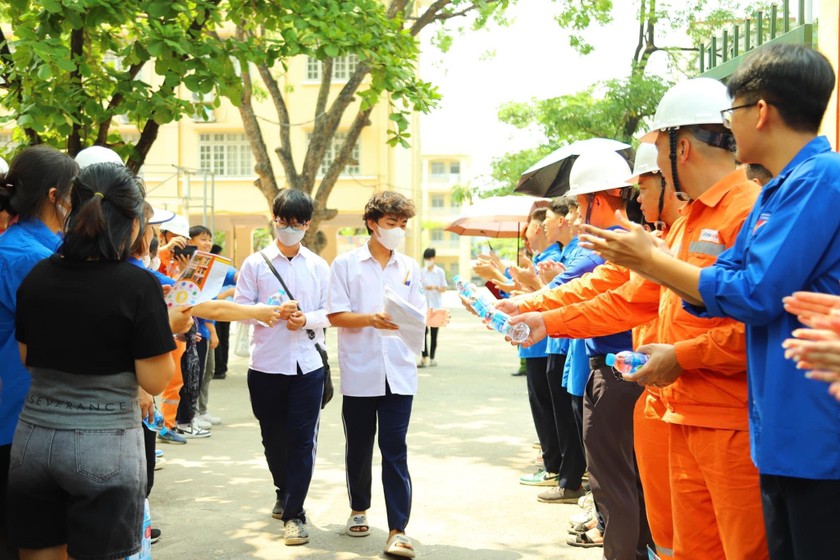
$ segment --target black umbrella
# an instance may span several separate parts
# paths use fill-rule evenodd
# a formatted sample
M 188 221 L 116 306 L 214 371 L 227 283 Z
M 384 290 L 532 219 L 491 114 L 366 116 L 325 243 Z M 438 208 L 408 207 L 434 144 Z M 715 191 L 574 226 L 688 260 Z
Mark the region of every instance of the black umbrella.
M 564 195 L 569 189 L 569 175 L 574 162 L 579 154 L 590 149 L 609 149 L 621 152 L 626 157 L 631 149 L 630 145 L 615 140 L 599 138 L 593 138 L 585 140 L 577 141 L 560 148 L 547 155 L 523 173 L 514 191 L 534 196 L 551 198 Z

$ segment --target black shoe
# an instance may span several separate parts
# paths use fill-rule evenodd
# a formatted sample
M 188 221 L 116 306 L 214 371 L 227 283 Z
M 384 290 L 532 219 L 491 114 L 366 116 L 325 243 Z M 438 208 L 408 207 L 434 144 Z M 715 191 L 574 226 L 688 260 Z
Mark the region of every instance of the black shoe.
M 284 512 L 284 503 L 281 498 L 277 498 L 275 502 L 274 506 L 272 510 L 272 517 L 276 519 L 282 519 Z
M 155 544 L 159 540 L 161 536 L 161 532 L 159 529 L 155 528 L 151 528 L 150 539 L 151 544 Z
M 221 380 L 226 379 L 227 375 L 224 373 L 220 374 L 214 374 L 212 378 L 213 379 L 217 380 Z
M 527 374 L 523 371 L 519 371 L 512 373 L 511 376 L 524 376 Z

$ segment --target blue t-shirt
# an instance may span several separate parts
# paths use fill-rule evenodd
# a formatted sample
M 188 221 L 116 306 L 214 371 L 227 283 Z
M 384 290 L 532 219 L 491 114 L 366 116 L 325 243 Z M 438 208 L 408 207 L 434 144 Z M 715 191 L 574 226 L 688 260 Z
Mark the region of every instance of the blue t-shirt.
M 51 231 L 41 220 L 32 218 L 14 224 L 0 236 L 0 383 L 0 445 L 10 445 L 25 398 L 30 386 L 31 378 L 29 372 L 22 364 L 15 334 L 16 293 L 20 284 L 38 262 L 52 255 L 58 248 L 61 242 L 61 236 Z
M 519 358 L 538 358 L 547 357 L 548 338 L 547 338 L 528 348 L 519 346 Z M 532 261 L 535 266 L 541 262 L 560 260 L 561 252 L 559 244 L 554 243 L 535 256 Z
M 783 309 L 782 298 L 800 290 L 840 295 L 840 155 L 832 151 L 826 137 L 818 137 L 809 142 L 778 175 L 765 186 L 732 247 L 723 253 L 713 265 L 700 271 L 699 289 L 705 308 L 684 305 L 688 311 L 700 316 L 728 316 L 746 324 L 749 413 L 753 460 L 762 474 L 815 479 L 840 479 L 840 404 L 828 392 L 825 382 L 807 379 L 792 360 L 785 359 L 782 342 L 791 336 L 791 331 L 802 326 L 795 317 Z

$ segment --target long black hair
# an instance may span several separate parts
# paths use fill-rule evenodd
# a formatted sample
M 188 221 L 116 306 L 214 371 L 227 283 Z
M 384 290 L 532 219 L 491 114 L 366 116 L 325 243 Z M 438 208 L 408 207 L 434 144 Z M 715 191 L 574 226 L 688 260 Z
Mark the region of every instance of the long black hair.
M 143 231 L 145 226 L 144 211 L 144 191 L 142 185 L 135 175 L 125 166 L 113 163 L 100 163 L 85 167 L 74 181 L 71 195 L 72 207 L 65 229 L 65 239 L 58 252 L 67 259 L 76 261 L 95 260 L 125 260 L 129 255 L 135 234 Z M 136 220 L 139 227 L 137 232 L 133 229 Z
M 72 181 L 79 171 L 79 167 L 71 157 L 47 145 L 36 145 L 23 150 L 13 159 L 8 171 L 4 175 L 0 174 L 0 210 L 25 220 L 38 215 L 44 202 L 48 200 L 49 192 L 53 187 L 57 190 L 56 198 L 64 198 L 70 192 Z

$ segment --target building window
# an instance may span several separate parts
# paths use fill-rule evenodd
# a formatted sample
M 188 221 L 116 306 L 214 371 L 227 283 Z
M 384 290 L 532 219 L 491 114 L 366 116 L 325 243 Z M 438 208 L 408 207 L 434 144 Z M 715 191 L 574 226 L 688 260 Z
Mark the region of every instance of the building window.
M 430 241 L 435 242 L 442 242 L 444 237 L 444 233 L 442 229 L 431 229 L 430 232 Z
M 454 178 L 460 178 L 460 162 L 450 162 L 449 167 L 449 172 L 451 177 Z
M 432 178 L 438 179 L 445 178 L 447 173 L 446 168 L 446 162 L 442 161 L 432 161 L 430 164 L 430 173 Z
M 445 196 L 442 194 L 432 194 L 430 198 L 430 204 L 431 208 L 445 208 Z
M 358 58 L 356 54 L 352 54 L 333 58 L 333 68 L 332 81 L 347 81 L 355 73 L 358 63 Z M 322 62 L 316 58 L 308 57 L 307 62 L 307 80 L 318 81 L 322 80 Z
M 338 154 L 346 138 L 346 133 L 341 132 L 337 132 L 334 136 L 324 155 L 322 162 L 319 168 L 319 176 L 324 176 L 327 172 Z M 349 161 L 342 171 L 341 175 L 360 175 L 360 149 L 359 142 L 357 142 L 351 152 Z M 308 140 L 311 141 L 311 132 L 308 136 Z
M 245 134 L 199 134 L 199 158 L 200 168 L 204 171 L 208 171 L 220 176 L 250 176 L 254 175 L 251 149 Z

